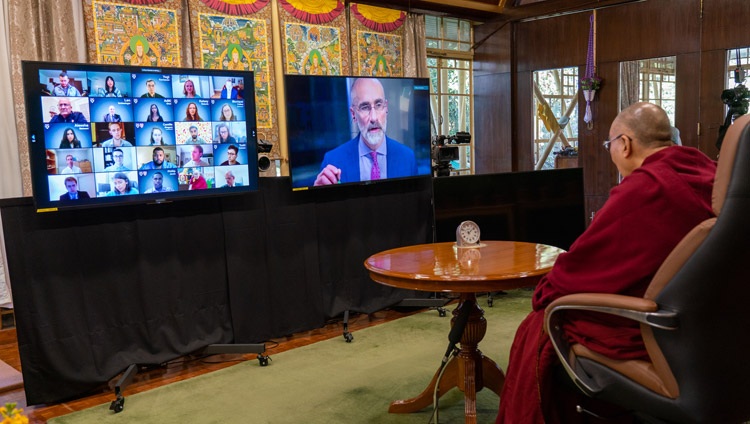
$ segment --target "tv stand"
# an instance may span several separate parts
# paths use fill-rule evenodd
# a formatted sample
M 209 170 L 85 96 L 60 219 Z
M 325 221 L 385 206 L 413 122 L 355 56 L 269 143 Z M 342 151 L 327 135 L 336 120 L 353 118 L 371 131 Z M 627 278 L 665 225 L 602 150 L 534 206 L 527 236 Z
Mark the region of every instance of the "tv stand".
M 129 385 L 130 385 L 133 379 L 140 369 L 145 369 L 156 368 L 160 366 L 156 364 L 130 364 L 117 381 L 114 388 L 116 399 L 111 402 L 109 409 L 117 413 L 121 412 L 124 408 L 125 399 L 123 395 L 123 390 Z
M 270 357 L 263 354 L 265 351 L 265 343 L 260 343 L 256 344 L 211 344 L 198 351 L 197 353 L 202 355 L 223 354 L 237 354 L 256 353 L 258 354 L 257 358 L 259 362 L 260 366 L 267 366 L 270 359 Z
M 265 343 L 259 343 L 257 344 L 210 344 L 194 353 L 200 355 L 227 354 L 235 354 L 258 353 L 257 359 L 262 367 L 269 365 L 270 356 L 264 355 L 265 349 Z M 130 364 L 116 383 L 114 389 L 116 399 L 111 402 L 109 409 L 116 413 L 123 412 L 125 399 L 123 391 L 131 382 L 140 369 L 148 369 L 159 365 L 146 365 Z
M 409 307 L 430 308 L 434 308 L 437 310 L 440 317 L 445 317 L 447 314 L 447 310 L 443 307 L 452 299 L 434 297 L 432 298 L 409 298 L 401 300 L 400 302 L 391 307 Z M 347 343 L 351 343 L 354 338 L 351 332 L 348 331 L 349 310 L 345 310 L 343 320 L 343 337 Z

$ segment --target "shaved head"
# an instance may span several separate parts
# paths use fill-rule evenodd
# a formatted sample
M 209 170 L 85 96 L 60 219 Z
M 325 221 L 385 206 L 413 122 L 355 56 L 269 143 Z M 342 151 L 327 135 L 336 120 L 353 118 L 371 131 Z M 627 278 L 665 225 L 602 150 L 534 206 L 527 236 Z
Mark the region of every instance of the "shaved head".
M 632 105 L 623 110 L 615 119 L 612 125 L 612 133 L 627 133 L 645 147 L 652 148 L 671 144 L 671 125 L 668 117 L 665 111 L 660 107 L 654 104 L 645 102 L 640 102 Z
M 671 126 L 666 112 L 660 107 L 654 104 L 644 102 L 640 102 L 632 105 L 623 110 L 615 119 L 611 125 L 608 140 L 610 157 L 622 176 L 627 176 L 642 165 L 645 158 L 658 151 L 673 145 Z

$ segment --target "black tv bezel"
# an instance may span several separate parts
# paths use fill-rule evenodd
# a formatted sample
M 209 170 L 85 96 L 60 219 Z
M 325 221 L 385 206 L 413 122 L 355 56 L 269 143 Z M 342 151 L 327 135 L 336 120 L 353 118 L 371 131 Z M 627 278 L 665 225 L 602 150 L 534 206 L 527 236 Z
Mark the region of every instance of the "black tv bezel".
M 404 177 L 389 177 L 385 179 L 375 180 L 358 181 L 336 184 L 316 186 L 312 185 L 306 186 L 295 186 L 295 155 L 292 148 L 293 141 L 289 138 L 289 166 L 290 178 L 293 191 L 314 190 L 322 190 L 331 189 L 334 187 L 343 187 L 362 186 L 376 184 L 385 184 L 399 181 L 422 178 L 433 178 L 431 153 L 432 145 L 432 138 L 429 125 L 430 115 L 429 108 L 426 113 L 427 132 L 423 141 L 415 140 L 413 149 L 421 145 L 427 148 L 427 154 L 422 157 L 416 157 L 417 161 L 426 160 L 429 164 L 429 171 L 427 172 Z M 429 92 L 430 82 L 428 77 L 384 77 L 353 75 L 320 75 L 284 74 L 285 92 L 285 96 L 284 101 L 287 112 L 289 111 L 290 93 L 288 79 L 332 79 L 347 80 L 347 93 L 350 89 L 351 85 L 348 80 L 354 80 L 360 78 L 373 78 L 381 80 L 410 80 L 415 82 L 414 86 L 418 85 L 426 87 L 427 97 L 427 103 L 429 106 Z M 287 135 L 291 134 L 290 130 L 291 118 L 288 113 L 286 122 L 287 130 Z
M 252 103 L 252 113 L 246 113 L 246 117 L 248 184 L 231 188 L 214 187 L 208 190 L 177 190 L 159 193 L 142 193 L 124 196 L 96 197 L 68 202 L 51 199 L 46 162 L 47 145 L 44 134 L 44 114 L 41 98 L 56 96 L 43 94 L 39 89 L 39 70 L 64 70 L 69 71 L 123 73 L 164 75 L 168 74 L 181 75 L 242 77 L 247 88 L 254 88 L 254 73 L 250 71 L 240 71 L 175 67 L 153 67 L 65 62 L 22 61 L 22 79 L 24 88 L 27 128 L 27 139 L 31 172 L 32 196 L 38 212 L 46 212 L 122 205 L 171 203 L 173 201 L 220 196 L 229 196 L 258 191 L 260 174 L 258 167 L 256 106 L 254 95 L 244 98 L 246 111 L 248 100 Z M 84 97 L 99 97 L 88 95 Z

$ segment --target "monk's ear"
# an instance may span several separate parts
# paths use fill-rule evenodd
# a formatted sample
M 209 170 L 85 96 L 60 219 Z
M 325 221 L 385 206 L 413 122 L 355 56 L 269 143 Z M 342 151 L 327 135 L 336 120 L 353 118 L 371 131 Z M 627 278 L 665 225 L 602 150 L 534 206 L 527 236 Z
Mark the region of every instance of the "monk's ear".
M 622 151 L 622 155 L 627 158 L 633 155 L 633 147 L 634 141 L 630 136 L 624 135 L 622 137 L 623 144 Z

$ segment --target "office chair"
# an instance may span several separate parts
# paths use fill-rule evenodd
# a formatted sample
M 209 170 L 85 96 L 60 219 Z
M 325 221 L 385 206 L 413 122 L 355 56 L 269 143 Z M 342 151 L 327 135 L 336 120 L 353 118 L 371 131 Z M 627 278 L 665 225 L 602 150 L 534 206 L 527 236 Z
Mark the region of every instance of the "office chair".
M 626 408 L 643 421 L 657 423 L 739 423 L 750 419 L 750 267 L 750 116 L 746 115 L 737 119 L 727 132 L 720 154 L 712 197 L 713 209 L 717 216 L 698 225 L 675 247 L 655 275 L 643 298 L 610 294 L 584 293 L 561 297 L 549 305 L 545 312 L 545 326 L 564 369 L 579 389 L 589 396 Z M 596 311 L 636 320 L 640 325 L 649 360 L 612 360 L 579 344 L 569 345 L 561 324 L 566 312 L 573 310 Z

